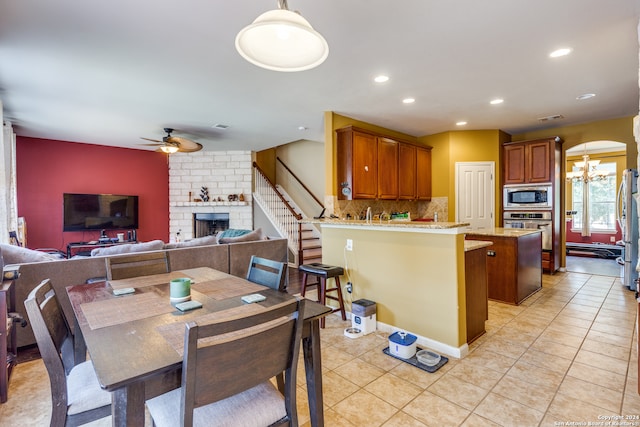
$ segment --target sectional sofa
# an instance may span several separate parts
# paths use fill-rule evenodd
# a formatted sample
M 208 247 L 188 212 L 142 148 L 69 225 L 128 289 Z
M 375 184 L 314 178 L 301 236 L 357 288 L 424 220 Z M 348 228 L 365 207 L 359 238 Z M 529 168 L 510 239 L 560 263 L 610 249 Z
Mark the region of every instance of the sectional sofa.
M 237 241 L 229 243 L 216 243 L 200 246 L 190 246 L 194 244 L 187 242 L 183 248 L 172 244 L 163 245 L 161 250 L 168 252 L 171 271 L 199 267 L 210 267 L 240 277 L 246 277 L 251 256 L 255 255 L 287 263 L 287 240 L 282 238 L 269 238 L 252 241 Z M 95 256 L 67 259 L 19 263 L 19 276 L 15 283 L 16 287 L 17 311 L 26 317 L 24 302 L 31 290 L 47 277 L 51 280 L 64 313 L 73 329 L 73 311 L 65 290 L 67 286 L 86 283 L 90 279 L 106 277 L 106 257 L 125 257 L 127 253 L 102 255 L 96 252 Z M 31 327 L 17 329 L 19 347 L 35 344 L 35 339 Z

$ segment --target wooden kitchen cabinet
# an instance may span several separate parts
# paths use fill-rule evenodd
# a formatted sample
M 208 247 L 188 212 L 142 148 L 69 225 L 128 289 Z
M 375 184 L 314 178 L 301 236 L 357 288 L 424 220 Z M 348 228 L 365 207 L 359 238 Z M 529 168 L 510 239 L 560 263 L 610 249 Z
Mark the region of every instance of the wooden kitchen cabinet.
M 540 140 L 507 143 L 503 144 L 504 176 L 504 184 L 548 183 L 552 181 L 554 176 L 555 160 L 555 150 L 556 138 L 549 138 Z
M 416 200 L 431 200 L 432 196 L 432 164 L 431 147 L 422 147 L 418 146 L 416 149 Z
M 362 199 L 373 199 L 377 197 L 377 174 L 378 162 L 377 139 L 375 135 L 352 129 L 345 128 L 337 131 L 337 151 L 338 183 L 340 187 L 337 198 L 343 200 Z
M 398 149 L 398 168 L 399 172 L 398 177 L 398 199 L 403 200 L 413 200 L 417 198 L 417 147 L 409 144 L 400 143 Z
M 394 140 L 382 137 L 378 137 L 377 142 L 378 158 L 377 195 L 379 199 L 389 199 L 394 200 L 398 198 L 398 158 L 399 144 Z
M 420 146 L 370 131 L 350 126 L 336 130 L 337 141 L 336 154 L 338 189 L 338 200 L 364 199 L 405 200 L 431 200 L 431 147 Z
M 470 240 L 480 240 L 493 242 L 492 246 L 487 249 L 487 266 L 488 299 L 494 300 L 510 304 L 519 304 L 542 287 L 542 266 L 541 233 L 536 231 L 528 232 L 505 230 L 503 234 L 497 228 L 495 233 L 488 232 L 480 234 L 469 233 L 464 238 Z
M 465 289 L 466 315 L 467 343 L 470 343 L 485 333 L 485 322 L 488 318 L 487 264 L 487 247 L 482 247 L 477 249 L 465 250 Z

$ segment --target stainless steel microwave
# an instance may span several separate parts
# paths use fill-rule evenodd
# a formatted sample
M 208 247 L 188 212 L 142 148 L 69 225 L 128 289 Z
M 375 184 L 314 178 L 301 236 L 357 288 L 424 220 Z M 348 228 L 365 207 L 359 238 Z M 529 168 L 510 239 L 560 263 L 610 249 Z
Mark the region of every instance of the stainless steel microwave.
M 505 210 L 537 209 L 552 209 L 552 185 L 532 185 L 526 184 L 524 185 L 505 185 L 503 193 L 503 206 Z

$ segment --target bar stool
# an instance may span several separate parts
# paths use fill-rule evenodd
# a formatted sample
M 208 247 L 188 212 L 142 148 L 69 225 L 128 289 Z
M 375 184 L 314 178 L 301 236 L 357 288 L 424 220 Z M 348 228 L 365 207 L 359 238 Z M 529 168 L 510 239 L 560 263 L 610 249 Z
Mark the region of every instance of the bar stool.
M 304 297 L 307 287 L 317 286 L 318 296 L 318 302 L 326 306 L 326 299 L 336 300 L 340 306 L 331 312 L 341 311 L 342 320 L 346 320 L 345 310 L 339 276 L 345 273 L 343 268 L 338 266 L 332 266 L 319 263 L 302 264 L 297 269 L 303 273 L 301 296 Z M 335 281 L 335 288 L 326 288 L 326 280 L 333 277 Z M 307 284 L 308 275 L 317 277 L 317 283 Z M 325 323 L 324 317 L 320 319 L 320 327 L 324 329 Z M 327 295 L 327 293 L 337 291 L 337 297 L 333 295 Z

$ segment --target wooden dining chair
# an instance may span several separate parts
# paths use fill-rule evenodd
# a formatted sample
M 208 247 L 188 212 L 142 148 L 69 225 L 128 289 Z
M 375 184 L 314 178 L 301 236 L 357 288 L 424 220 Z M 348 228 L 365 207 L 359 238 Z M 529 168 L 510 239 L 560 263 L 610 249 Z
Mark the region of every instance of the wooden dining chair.
M 297 299 L 277 304 L 251 316 L 230 318 L 202 324 L 193 321 L 186 324 L 182 370 L 182 387 L 147 401 L 147 407 L 155 425 L 159 427 L 170 426 L 215 425 L 234 426 L 261 426 L 298 425 L 296 403 L 296 376 L 304 313 L 304 299 Z M 269 380 L 277 374 L 285 371 L 285 394 L 281 394 Z
M 167 273 L 170 271 L 169 255 L 166 251 L 155 251 L 153 252 L 139 253 L 127 255 L 109 257 L 105 258 L 107 276 L 107 280 L 116 280 L 149 275 Z
M 287 264 L 282 262 L 275 261 L 263 258 L 253 255 L 250 261 L 250 265 L 248 270 L 246 279 L 252 282 L 269 287 L 282 292 L 286 292 L 287 278 Z
M 49 279 L 45 279 L 30 293 L 24 304 L 33 330 L 40 353 L 48 373 L 51 387 L 52 405 L 51 427 L 76 426 L 111 415 L 111 393 L 103 390 L 100 386 L 91 361 L 86 361 L 71 367 L 68 361 L 73 357 L 66 357 L 64 353 L 73 352 L 73 337 L 59 304 Z

